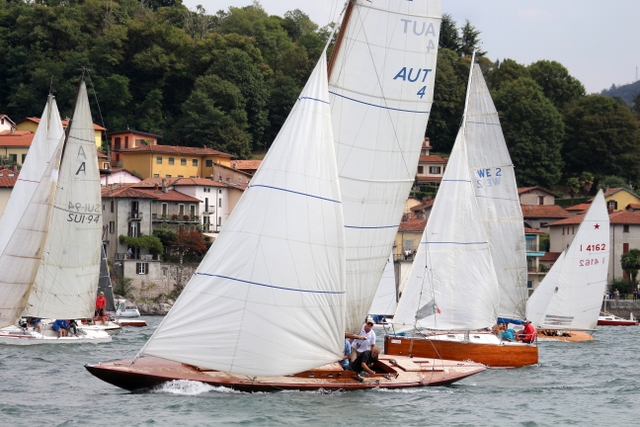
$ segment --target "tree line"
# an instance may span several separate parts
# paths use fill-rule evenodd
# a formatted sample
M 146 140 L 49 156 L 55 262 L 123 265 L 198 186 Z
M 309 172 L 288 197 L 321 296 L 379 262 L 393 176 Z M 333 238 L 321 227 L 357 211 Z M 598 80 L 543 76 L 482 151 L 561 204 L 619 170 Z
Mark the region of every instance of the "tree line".
M 15 119 L 39 115 L 47 93 L 54 92 L 63 115 L 70 115 L 78 78 L 83 68 L 89 69 L 89 89 L 94 95 L 92 109 L 94 120 L 114 132 L 129 128 L 162 135 L 164 144 L 207 147 L 231 153 L 239 158 L 250 158 L 253 152 L 266 150 L 280 129 L 328 39 L 333 24 L 320 27 L 298 8 L 281 17 L 267 14 L 258 1 L 249 6 L 209 14 L 202 6 L 191 12 L 178 0 L 0 0 L 0 76 L 4 82 L 0 87 L 0 111 Z M 591 174 L 596 182 L 615 181 L 634 186 L 640 183 L 640 97 L 631 107 L 618 99 L 586 94 L 584 86 L 556 61 L 541 61 L 525 66 L 510 59 L 491 61 L 487 52 L 478 52 L 478 59 L 494 99 L 521 186 L 539 185 L 547 187 Z M 449 15 L 443 15 L 433 108 L 426 132 L 436 152 L 448 153 L 453 145 L 462 113 L 471 54 L 480 44 L 480 31 L 467 22 L 459 28 Z

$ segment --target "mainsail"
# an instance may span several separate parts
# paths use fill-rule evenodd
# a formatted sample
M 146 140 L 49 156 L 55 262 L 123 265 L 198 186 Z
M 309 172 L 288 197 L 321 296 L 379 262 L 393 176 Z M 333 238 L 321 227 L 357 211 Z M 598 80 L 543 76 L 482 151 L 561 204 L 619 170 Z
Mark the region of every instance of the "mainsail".
M 34 136 L 30 150 L 0 222 L 0 262 L 0 328 L 13 324 L 20 315 L 26 303 L 26 298 L 35 278 L 36 273 L 42 257 L 42 251 L 49 227 L 49 220 L 55 185 L 57 178 L 64 132 L 54 97 L 49 96 L 38 127 Z
M 326 71 L 326 58 L 323 54 L 275 141 L 220 234 L 171 310 L 142 350 L 145 354 L 226 372 L 250 375 L 280 375 L 291 374 L 340 360 L 344 344 L 345 287 L 344 282 L 344 227 L 332 133 Z
M 92 317 L 99 275 L 102 227 L 102 209 L 99 173 L 94 131 L 85 82 L 81 81 L 74 111 L 69 127 L 67 138 L 64 145 L 47 238 L 37 276 L 29 295 L 28 301 L 24 314 L 28 316 L 55 318 L 83 318 Z
M 466 130 L 465 137 L 469 158 L 469 164 L 476 198 L 491 247 L 492 257 L 500 287 L 500 307 L 498 313 L 500 317 L 523 319 L 525 315 L 528 292 L 526 284 L 527 276 L 526 250 L 522 211 L 519 199 L 514 167 L 509 154 L 496 109 L 478 64 L 474 64 L 469 87 L 469 98 L 466 116 Z
M 395 0 L 355 0 L 349 2 L 342 27 L 331 59 L 329 89 L 331 96 L 331 110 L 344 214 L 347 251 L 347 331 L 358 333 L 370 307 L 385 263 L 390 252 L 410 189 L 414 181 L 420 152 L 432 103 L 441 15 L 440 0 L 399 1 Z
M 544 329 L 569 330 L 595 330 L 606 285 L 609 257 L 609 217 L 602 189 L 599 190 L 583 219 L 578 230 L 569 247 L 556 262 L 549 273 L 534 292 L 527 303 L 527 317 L 538 327 Z

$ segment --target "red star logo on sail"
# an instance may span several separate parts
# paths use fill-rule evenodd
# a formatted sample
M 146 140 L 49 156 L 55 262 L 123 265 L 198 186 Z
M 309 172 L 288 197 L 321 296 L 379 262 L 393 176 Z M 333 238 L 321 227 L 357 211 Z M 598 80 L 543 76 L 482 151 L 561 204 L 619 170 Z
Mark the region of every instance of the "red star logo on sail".
M 594 229 L 599 229 L 600 228 L 600 224 L 596 224 L 598 223 L 594 224 Z

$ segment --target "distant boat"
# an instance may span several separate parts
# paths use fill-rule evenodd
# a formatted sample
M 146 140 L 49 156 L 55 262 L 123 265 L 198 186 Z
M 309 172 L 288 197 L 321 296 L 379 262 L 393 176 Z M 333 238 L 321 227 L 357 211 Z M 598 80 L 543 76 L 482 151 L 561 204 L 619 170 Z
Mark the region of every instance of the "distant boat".
M 527 303 L 527 317 L 536 326 L 539 339 L 550 339 L 576 342 L 592 340 L 591 333 L 595 331 L 606 286 L 609 257 L 609 217 L 603 192 L 599 190 L 585 215 L 569 247 L 563 252 L 534 292 Z
M 499 118 L 479 66 L 472 58 L 464 116 L 439 189 L 393 321 L 395 331 L 402 333 L 385 336 L 385 353 L 421 357 L 440 356 L 447 359 L 470 360 L 492 367 L 517 367 L 538 363 L 538 348 L 533 344 L 505 341 L 490 331 L 500 315 L 523 319 L 526 296 L 526 264 L 523 222 L 513 167 L 500 125 Z
M 26 326 L 19 318 L 70 319 L 93 317 L 96 290 L 98 285 L 102 226 L 100 182 L 93 126 L 85 84 L 83 80 L 79 87 L 75 109 L 65 139 L 60 139 L 49 158 L 40 158 L 32 163 L 28 157 L 24 168 L 32 175 L 31 168 L 39 168 L 44 171 L 36 182 L 25 185 L 20 181 L 28 175 L 21 175 L 9 201 L 18 203 L 19 207 L 9 215 L 22 211 L 18 218 L 8 218 L 14 223 L 0 257 L 0 339 L 0 343 L 18 345 L 110 341 L 110 336 L 106 332 L 80 331 L 74 336 L 58 337 L 58 333 L 50 328 L 52 324 L 43 320 L 41 331 Z M 45 140 L 54 141 L 58 138 L 56 127 L 60 122 L 55 101 L 50 97 L 37 131 L 45 134 Z M 31 188 L 31 196 L 25 200 L 23 188 Z
M 379 388 L 401 388 L 448 384 L 486 369 L 482 365 L 430 359 L 381 356 L 375 367 L 376 374 L 361 379 L 352 371 L 344 371 L 337 361 L 342 360 L 346 333 L 361 326 L 369 308 L 395 233 L 386 218 L 395 216 L 397 199 L 406 198 L 412 179 L 396 182 L 393 174 L 373 183 L 370 172 L 402 158 L 394 138 L 404 141 L 406 130 L 419 122 L 420 134 L 413 136 L 417 159 L 431 102 L 431 76 L 422 68 L 435 69 L 440 11 L 439 0 L 405 1 L 349 1 L 334 53 L 332 81 L 328 83 L 326 58 L 324 52 L 278 135 L 222 231 L 178 299 L 141 351 L 143 358 L 85 366 L 100 379 L 126 389 L 148 388 L 176 379 L 199 381 L 244 391 L 311 390 L 349 390 Z M 345 273 L 351 250 L 355 256 L 354 267 L 360 262 L 363 276 L 374 278 L 362 292 L 347 285 L 350 278 Z M 416 94 L 428 83 L 414 84 L 397 76 L 408 66 L 419 67 L 421 78 L 429 79 L 429 93 Z M 370 227 L 359 227 L 360 241 L 350 241 L 347 219 L 371 222 Z M 408 31 L 406 22 L 422 23 L 433 35 Z M 366 204 L 367 198 L 375 198 L 378 207 L 372 212 Z M 377 148 L 376 131 L 386 136 Z M 399 187 L 407 187 L 407 194 L 396 194 Z M 400 132 L 387 141 L 386 134 Z M 348 313 L 353 303 L 357 313 Z M 347 143 L 351 146 L 350 154 L 344 150 Z M 376 151 L 390 145 L 388 152 Z M 375 224 L 383 219 L 384 227 Z
M 638 325 L 638 321 L 631 312 L 629 319 L 622 318 L 609 313 L 602 313 L 598 317 L 597 325 L 608 326 L 633 326 Z

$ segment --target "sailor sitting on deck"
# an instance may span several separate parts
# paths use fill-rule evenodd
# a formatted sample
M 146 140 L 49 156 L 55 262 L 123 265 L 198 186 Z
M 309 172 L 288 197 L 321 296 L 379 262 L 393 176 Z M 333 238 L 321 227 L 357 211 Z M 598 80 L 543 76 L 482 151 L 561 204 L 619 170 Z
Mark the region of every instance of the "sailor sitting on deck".
M 517 339 L 525 343 L 531 343 L 535 341 L 536 337 L 536 331 L 534 327 L 529 320 L 524 320 L 524 328 L 522 332 L 517 335 Z
M 515 339 L 515 333 L 514 329 L 510 328 L 506 329 L 508 330 L 502 331 L 501 336 L 502 340 L 509 341 L 514 341 Z
M 354 372 L 358 373 L 359 380 L 362 380 L 365 372 L 372 375 L 376 373 L 370 368 L 377 362 L 380 351 L 379 347 L 373 347 L 373 349 L 358 354 L 357 359 L 352 363 L 351 368 Z
M 52 325 L 52 329 L 58 333 L 58 337 L 63 337 L 67 336 L 68 320 L 58 319 L 54 321 Z
M 349 368 L 350 362 L 350 357 L 352 350 L 351 346 L 351 342 L 349 339 L 345 339 L 345 344 L 344 348 L 343 357 L 339 362 L 342 367 L 345 371 L 350 369 Z

